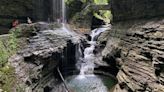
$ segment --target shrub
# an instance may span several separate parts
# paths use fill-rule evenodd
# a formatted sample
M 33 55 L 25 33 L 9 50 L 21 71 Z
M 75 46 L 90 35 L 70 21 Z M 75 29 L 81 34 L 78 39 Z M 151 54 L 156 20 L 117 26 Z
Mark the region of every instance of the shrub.
M 112 15 L 111 10 L 99 10 L 98 12 L 94 12 L 94 16 L 99 19 L 104 21 L 106 23 L 110 23 L 112 19 Z M 109 0 L 94 0 L 94 3 L 97 5 L 108 5 L 109 4 Z
M 0 87 L 2 91 L 3 89 L 3 92 L 12 92 L 12 88 L 15 86 L 17 85 L 15 85 L 16 81 L 16 78 L 14 73 L 14 69 L 11 67 L 7 65 L 3 66 L 5 67 L 0 68 Z
M 9 57 L 13 54 L 15 54 L 18 48 L 18 39 L 16 37 L 17 33 L 11 33 L 13 34 L 9 35 L 10 36 L 5 38 L 7 39 L 4 39 L 0 38 L 0 67 L 2 67 L 6 64 L 4 63 L 7 63 Z
M 4 44 L 1 40 L 0 42 L 0 67 L 3 67 L 4 65 L 7 61 L 8 56 L 8 52 L 4 45 Z
M 7 64 L 8 58 L 12 55 L 16 53 L 18 49 L 18 40 L 17 36 L 19 36 L 20 32 L 20 30 L 16 30 L 16 31 L 11 32 L 9 35 L 4 37 L 4 36 L 0 38 L 0 88 L 1 88 L 0 90 L 3 90 L 3 92 L 12 92 L 12 88 L 17 85 L 15 85 L 16 80 L 14 72 L 14 69 L 8 65 Z

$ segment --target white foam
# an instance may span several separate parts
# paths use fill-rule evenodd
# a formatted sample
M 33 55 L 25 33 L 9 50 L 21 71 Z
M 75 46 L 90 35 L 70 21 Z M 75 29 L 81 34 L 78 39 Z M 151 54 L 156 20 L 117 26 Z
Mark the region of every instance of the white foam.
M 97 28 L 93 30 L 92 31 L 90 35 L 91 37 L 91 41 L 87 42 L 90 44 L 90 47 L 85 48 L 83 53 L 84 55 L 83 59 L 83 63 L 81 63 L 80 74 L 80 75 L 93 74 L 94 69 L 95 65 L 94 63 L 95 61 L 95 57 L 94 53 L 93 53 L 97 44 L 96 45 L 95 37 L 97 37 L 103 32 L 107 30 L 109 28 Z

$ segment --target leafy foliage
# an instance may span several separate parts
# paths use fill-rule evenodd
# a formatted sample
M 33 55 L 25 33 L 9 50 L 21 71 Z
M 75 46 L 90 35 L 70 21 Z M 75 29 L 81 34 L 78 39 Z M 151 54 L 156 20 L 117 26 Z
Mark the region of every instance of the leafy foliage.
M 111 19 L 112 21 L 112 16 L 111 11 L 107 10 L 99 10 L 98 14 L 97 12 L 95 13 L 94 14 L 95 17 L 99 19 L 104 21 L 106 23 L 110 23 Z
M 14 32 L 10 35 L 8 35 L 10 36 L 6 38 L 8 39 L 2 39 L 1 37 L 0 42 L 0 67 L 3 67 L 7 61 L 9 57 L 17 51 L 18 44 L 16 43 L 18 43 L 18 39 L 15 37 L 19 34 L 18 33 L 14 33 Z
M 2 91 L 3 89 L 3 92 L 12 92 L 12 88 L 17 85 L 15 85 L 16 81 L 16 78 L 14 73 L 14 69 L 7 65 L 3 66 L 5 67 L 0 68 L 0 87 Z
M 106 23 L 110 23 L 110 22 L 112 19 L 112 14 L 110 10 L 99 10 L 98 12 L 94 12 L 94 16 L 99 19 L 104 21 Z M 97 5 L 108 5 L 109 1 L 107 0 L 94 0 L 94 3 Z
M 13 31 L 8 35 L 0 38 L 0 90 L 3 90 L 5 92 L 12 92 L 12 89 L 15 85 L 16 80 L 14 72 L 14 69 L 7 64 L 8 59 L 11 55 L 15 54 L 18 49 L 18 40 L 17 36 L 19 36 L 20 32 L 20 30 L 16 29 L 18 30 Z
M 108 0 L 94 0 L 94 3 L 98 5 L 104 4 L 102 5 L 108 4 Z

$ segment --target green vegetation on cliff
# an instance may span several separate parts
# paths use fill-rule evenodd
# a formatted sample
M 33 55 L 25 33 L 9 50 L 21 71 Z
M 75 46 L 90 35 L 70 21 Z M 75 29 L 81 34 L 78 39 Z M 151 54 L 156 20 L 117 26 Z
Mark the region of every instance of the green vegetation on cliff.
M 15 85 L 16 83 L 16 77 L 14 71 L 15 70 L 11 67 L 10 66 L 8 63 L 8 61 L 9 57 L 10 57 L 16 53 L 19 48 L 19 41 L 20 39 L 18 38 L 21 32 L 21 30 L 19 29 L 14 29 L 9 33 L 11 34 L 5 35 L 1 35 L 0 38 L 0 92 L 13 92 L 12 88 L 17 86 L 19 85 Z
M 102 4 L 102 5 L 106 4 L 107 5 L 108 4 L 108 0 L 94 0 L 94 3 L 97 4 Z
M 98 19 L 103 20 L 106 24 L 107 22 L 107 24 L 111 22 L 112 18 L 111 10 L 104 10 L 104 7 L 108 6 L 110 2 L 108 1 L 110 0 L 82 0 L 78 1 L 74 0 L 66 0 L 66 4 L 68 7 L 68 17 L 71 22 L 72 23 L 79 27 L 90 27 L 91 25 L 92 17 L 94 16 Z M 101 8 L 97 10 L 98 9 L 94 9 L 95 5 L 100 6 L 98 5 L 102 6 L 98 8 Z
M 100 10 L 96 12 L 94 12 L 94 16 L 99 19 L 102 20 L 106 23 L 110 23 L 110 22 L 112 19 L 112 15 L 111 10 Z M 94 0 L 94 3 L 97 5 L 108 5 L 109 4 L 109 0 Z
M 18 47 L 17 42 L 18 42 L 15 34 L 14 33 L 13 31 L 12 33 L 6 36 L 7 37 L 2 36 L 5 38 L 0 38 L 0 66 L 3 67 L 7 61 L 9 57 L 17 51 L 17 45 Z
M 14 70 L 7 64 L 8 58 L 12 55 L 16 53 L 18 45 L 18 39 L 16 38 L 16 34 L 15 32 L 11 32 L 11 34 L 7 35 L 2 35 L 0 38 L 0 90 L 3 90 L 5 92 L 5 91 L 7 92 L 11 92 L 11 88 L 15 85 L 15 77 Z

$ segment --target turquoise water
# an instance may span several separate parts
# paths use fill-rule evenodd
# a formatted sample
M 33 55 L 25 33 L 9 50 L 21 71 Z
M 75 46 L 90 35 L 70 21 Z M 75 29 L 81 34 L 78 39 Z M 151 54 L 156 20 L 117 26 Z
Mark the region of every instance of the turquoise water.
M 69 88 L 70 91 L 71 89 L 71 92 L 109 92 L 110 89 L 114 87 L 114 86 L 117 82 L 116 80 L 108 76 L 92 75 L 79 75 L 77 76 L 72 76 L 67 78 L 66 81 L 67 84 Z

